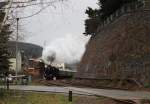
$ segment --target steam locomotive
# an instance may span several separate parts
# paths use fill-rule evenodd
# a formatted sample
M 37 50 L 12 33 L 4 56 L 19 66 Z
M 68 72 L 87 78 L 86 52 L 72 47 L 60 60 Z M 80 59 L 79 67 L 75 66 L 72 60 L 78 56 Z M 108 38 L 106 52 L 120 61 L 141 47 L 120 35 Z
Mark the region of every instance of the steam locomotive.
M 49 65 L 45 64 L 42 60 L 29 59 L 29 62 L 28 67 L 25 71 L 26 74 L 29 75 L 30 75 L 35 78 L 43 78 L 47 80 L 54 79 L 54 80 L 56 79 L 67 78 L 72 77 L 75 73 L 76 71 L 71 70 L 66 68 L 62 65 L 52 65 L 54 64 Z
M 55 81 L 56 77 L 58 80 L 59 76 L 59 69 L 53 66 L 49 65 L 44 69 L 44 78 L 47 80 L 54 79 Z

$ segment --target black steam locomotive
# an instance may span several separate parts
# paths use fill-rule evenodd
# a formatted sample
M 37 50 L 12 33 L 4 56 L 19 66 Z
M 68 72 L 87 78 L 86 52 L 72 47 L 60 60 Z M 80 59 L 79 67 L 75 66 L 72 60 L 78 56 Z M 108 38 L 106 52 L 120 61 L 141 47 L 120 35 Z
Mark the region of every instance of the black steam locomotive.
M 47 65 L 47 67 L 44 66 L 46 65 L 43 61 L 39 60 L 31 59 L 29 61 L 29 65 L 27 71 L 26 69 L 26 73 L 29 75 L 33 75 L 32 76 L 37 78 L 38 77 L 42 78 L 43 76 L 46 80 L 55 79 L 53 80 L 57 79 L 64 78 L 72 77 L 74 74 L 76 72 L 67 68 L 58 67 L 50 65 Z
M 47 80 L 54 79 L 54 80 L 59 78 L 59 69 L 53 66 L 49 65 L 44 69 L 44 78 Z

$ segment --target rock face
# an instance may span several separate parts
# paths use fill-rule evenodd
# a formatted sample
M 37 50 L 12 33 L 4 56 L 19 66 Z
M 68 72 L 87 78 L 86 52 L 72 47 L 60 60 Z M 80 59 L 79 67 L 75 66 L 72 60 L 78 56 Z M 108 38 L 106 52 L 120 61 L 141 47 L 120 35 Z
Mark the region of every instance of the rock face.
M 76 77 L 79 78 L 97 78 L 95 79 L 104 78 L 118 78 L 125 79 L 129 78 L 137 80 L 142 82 L 149 81 L 150 81 L 150 28 L 150 11 L 146 9 L 142 8 L 137 10 L 125 13 L 105 26 L 101 27 L 96 35 L 90 39 L 89 43 L 87 44 L 86 51 L 78 67 L 78 71 Z

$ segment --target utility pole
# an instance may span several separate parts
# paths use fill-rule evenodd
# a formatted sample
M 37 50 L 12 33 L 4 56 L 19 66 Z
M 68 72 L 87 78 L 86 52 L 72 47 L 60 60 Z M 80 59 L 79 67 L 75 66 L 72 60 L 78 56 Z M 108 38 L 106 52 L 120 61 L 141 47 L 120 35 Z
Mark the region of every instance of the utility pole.
M 16 41 L 16 77 L 18 73 L 17 71 L 19 70 L 18 67 L 18 38 L 19 34 L 18 29 L 19 22 L 19 18 L 16 18 L 17 22 L 17 28 Z

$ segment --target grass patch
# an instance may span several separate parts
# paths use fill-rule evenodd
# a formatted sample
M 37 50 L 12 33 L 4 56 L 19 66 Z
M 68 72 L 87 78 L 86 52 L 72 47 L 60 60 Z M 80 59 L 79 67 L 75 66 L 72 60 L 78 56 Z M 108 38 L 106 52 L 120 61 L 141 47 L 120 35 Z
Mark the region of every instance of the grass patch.
M 10 91 L 12 92 L 8 92 L 10 93 L 8 94 L 9 93 L 5 94 L 5 97 L 1 97 L 0 100 L 0 104 L 73 104 L 69 102 L 68 101 L 67 96 L 66 96 L 62 94 L 56 94 L 42 93 L 38 93 L 34 92 L 36 93 L 30 92 L 24 92 L 14 91 L 16 92 Z
M 68 96 L 63 94 L 48 93 L 36 92 L 25 92 L 12 90 L 10 91 L 6 91 L 3 97 L 0 97 L 0 104 L 104 104 L 102 103 L 105 98 L 103 97 L 86 96 L 80 95 L 81 96 L 75 95 L 73 97 L 73 102 L 69 102 L 68 100 Z
M 144 83 L 144 88 L 150 88 L 150 83 L 146 83 L 145 85 Z

